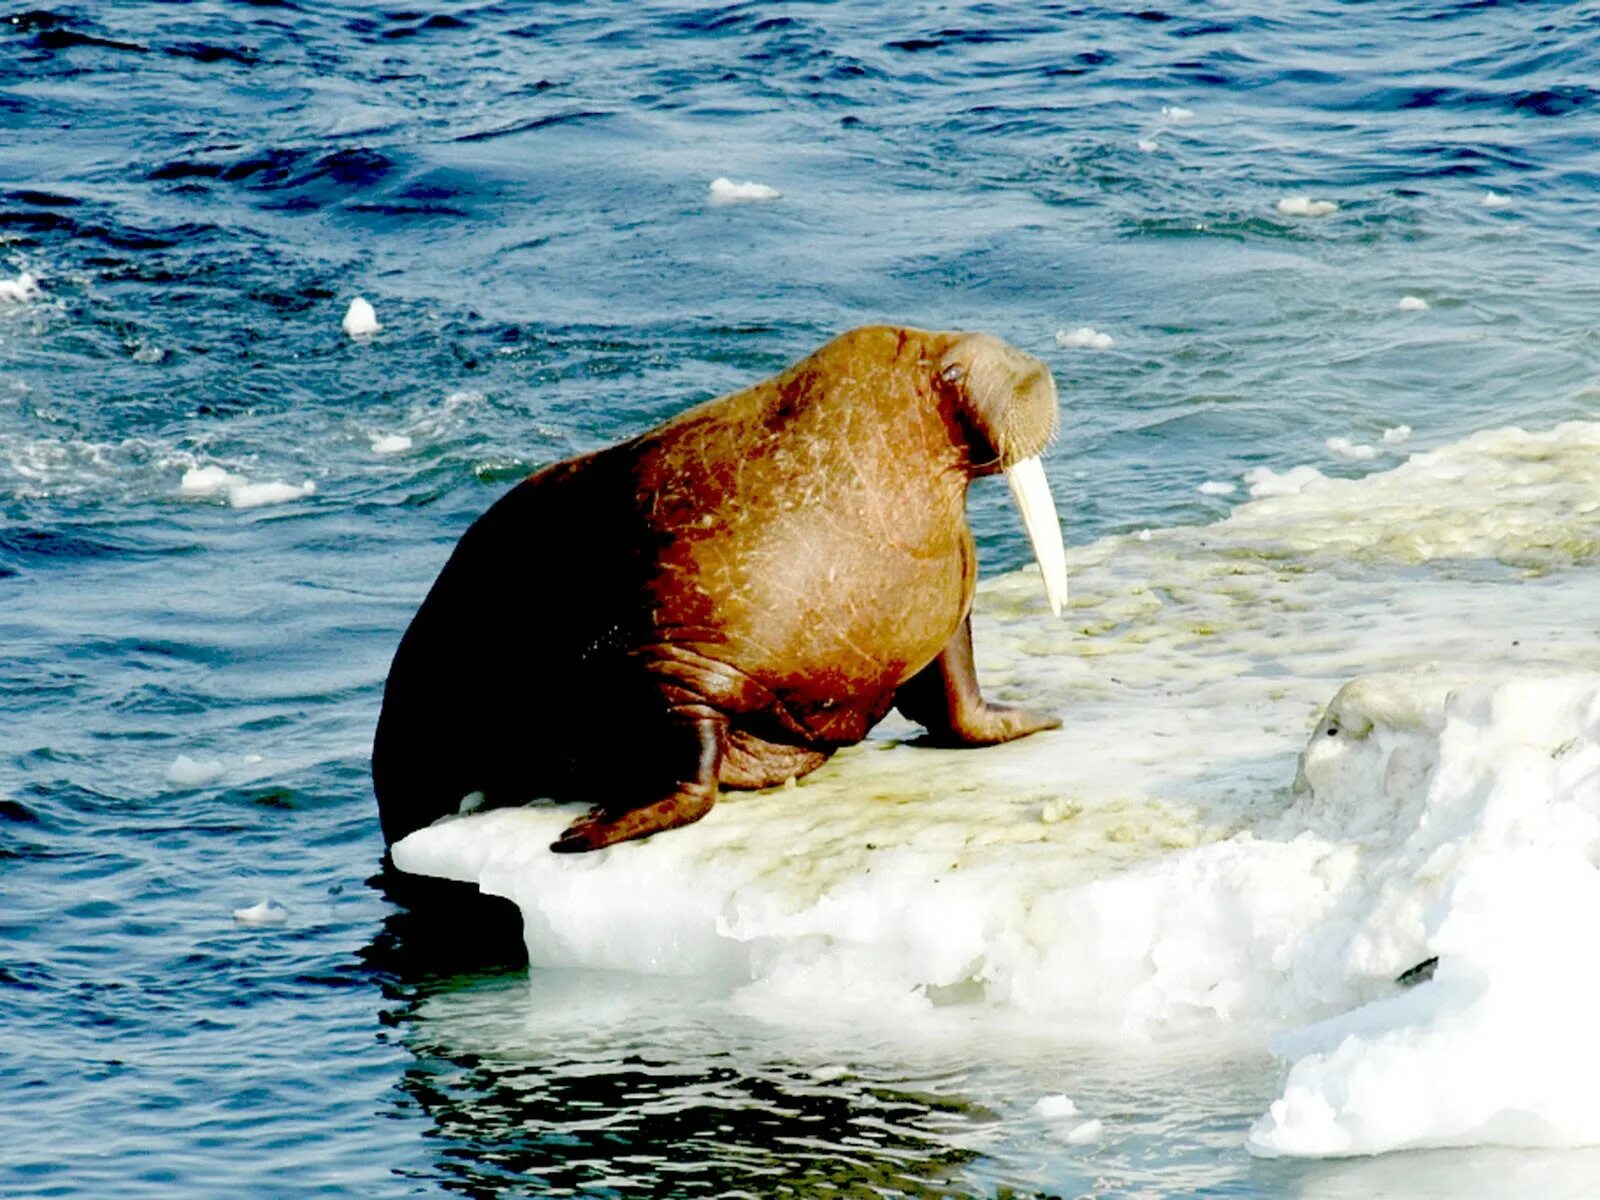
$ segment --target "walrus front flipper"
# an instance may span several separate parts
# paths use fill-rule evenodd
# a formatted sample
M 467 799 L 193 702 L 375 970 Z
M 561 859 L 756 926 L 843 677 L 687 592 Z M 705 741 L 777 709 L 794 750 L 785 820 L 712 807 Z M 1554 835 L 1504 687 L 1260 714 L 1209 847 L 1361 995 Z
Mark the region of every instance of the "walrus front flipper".
M 986 702 L 982 697 L 975 672 L 970 619 L 969 614 L 935 660 L 900 687 L 896 692 L 895 705 L 907 718 L 924 725 L 933 744 L 951 746 L 993 745 L 1061 726 L 1060 717 L 1011 706 Z
M 584 852 L 697 821 L 713 807 L 717 796 L 717 774 L 727 722 L 720 717 L 707 715 L 675 720 L 654 739 L 647 739 L 641 750 L 649 759 L 649 770 L 658 771 L 665 782 L 666 795 L 655 789 L 656 798 L 629 807 L 627 800 L 596 807 L 570 825 L 549 848 L 558 853 Z M 653 794 L 646 783 L 643 795 Z

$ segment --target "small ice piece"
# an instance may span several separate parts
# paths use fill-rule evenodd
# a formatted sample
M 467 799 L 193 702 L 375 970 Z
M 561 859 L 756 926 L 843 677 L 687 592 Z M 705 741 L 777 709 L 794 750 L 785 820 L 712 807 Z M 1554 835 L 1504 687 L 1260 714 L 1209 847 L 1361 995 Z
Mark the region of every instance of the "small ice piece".
M 709 184 L 710 197 L 713 203 L 722 204 L 769 201 L 779 199 L 781 194 L 778 190 L 767 185 L 751 181 L 736 183 L 725 177 L 718 177 Z
M 1359 461 L 1366 461 L 1376 458 L 1379 452 L 1373 445 L 1354 443 L 1348 438 L 1340 436 L 1327 438 L 1325 444 L 1329 452 L 1338 457 Z
M 359 296 L 352 299 L 342 322 L 343 331 L 351 338 L 358 338 L 370 336 L 381 329 L 373 307 L 365 298 Z
M 1114 339 L 1108 334 L 1097 331 L 1091 327 L 1084 326 L 1073 329 L 1062 329 L 1057 331 L 1055 337 L 1058 344 L 1065 348 L 1074 349 L 1083 348 L 1101 350 L 1114 346 Z
M 1207 480 L 1198 486 L 1197 491 L 1201 494 L 1215 496 L 1232 495 L 1237 489 L 1237 485 L 1231 482 Z
M 480 790 L 475 790 L 464 795 L 458 806 L 458 813 L 463 815 L 473 813 L 483 808 L 487 801 L 486 793 Z
M 1325 481 L 1325 476 L 1315 468 L 1308 465 L 1300 465 L 1280 474 L 1266 467 L 1255 468 L 1245 474 L 1244 481 L 1249 486 L 1251 498 L 1298 495 L 1311 485 Z
M 1033 1110 L 1036 1115 L 1046 1119 L 1055 1119 L 1076 1115 L 1078 1111 L 1074 1101 L 1065 1094 L 1051 1094 L 1042 1097 L 1034 1103 Z
M 1171 121 L 1178 122 L 1188 121 L 1194 117 L 1194 112 L 1186 107 L 1175 105 L 1162 107 L 1162 116 Z
M 385 435 L 374 435 L 371 439 L 371 450 L 375 453 L 381 455 L 387 455 L 405 452 L 412 448 L 413 442 L 411 437 L 400 434 L 389 434 Z
M 1140 530 L 1134 535 L 1139 542 L 1149 542 L 1152 537 L 1152 531 L 1146 528 Z
M 1512 202 L 1511 198 L 1505 195 L 1488 190 L 1482 198 L 1481 205 L 1486 208 L 1495 209 L 1505 208 L 1511 206 Z
M 1338 210 L 1338 204 L 1332 201 L 1315 199 L 1304 195 L 1295 195 L 1280 199 L 1276 206 L 1279 212 L 1286 215 L 1315 217 L 1323 216 Z
M 1431 305 L 1423 298 L 1409 294 L 1401 297 L 1396 306 L 1399 311 L 1427 311 Z
M 294 501 L 314 494 L 316 490 L 314 482 L 308 480 L 298 485 L 279 481 L 263 483 L 239 483 L 230 487 L 228 493 L 228 504 L 234 508 L 251 508 Z
M 243 763 L 247 765 L 258 765 L 264 761 L 264 756 L 258 753 L 252 753 L 244 756 Z
M 1136 143 L 1137 147 L 1141 152 L 1148 153 L 1155 152 L 1158 148 L 1158 144 L 1154 139 L 1146 138 L 1139 138 Z
M 220 778 L 226 771 L 225 763 L 217 759 L 196 759 L 180 753 L 166 771 L 166 781 L 175 787 L 188 788 L 204 786 Z
M 1101 1137 L 1104 1131 L 1104 1126 L 1102 1121 L 1098 1119 L 1089 1119 L 1078 1124 L 1067 1133 L 1064 1140 L 1069 1144 L 1079 1145 L 1096 1140 Z
M 220 466 L 192 467 L 185 471 L 180 484 L 180 494 L 187 496 L 206 496 L 215 494 L 246 483 L 244 477 L 230 473 Z
M 1412 433 L 1412 427 L 1402 424 L 1383 430 L 1382 441 L 1386 444 L 1395 445 L 1404 443 L 1409 439 Z
M 15 279 L 0 279 L 0 301 L 22 302 L 36 298 L 41 295 L 37 277 L 31 273 L 24 271 Z
M 280 926 L 286 923 L 288 915 L 286 909 L 271 899 L 264 899 L 253 906 L 234 910 L 233 915 L 234 919 L 241 924 L 260 927 Z

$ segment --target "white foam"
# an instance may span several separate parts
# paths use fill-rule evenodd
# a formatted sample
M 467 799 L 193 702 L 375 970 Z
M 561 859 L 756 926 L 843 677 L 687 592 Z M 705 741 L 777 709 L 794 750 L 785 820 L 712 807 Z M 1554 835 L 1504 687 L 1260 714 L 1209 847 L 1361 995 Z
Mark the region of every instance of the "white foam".
M 718 177 L 709 184 L 709 195 L 713 203 L 722 204 L 744 203 L 772 201 L 781 198 L 781 193 L 776 189 L 767 185 L 750 181 L 736 183 L 725 177 Z
M 1055 339 L 1060 346 L 1070 349 L 1093 349 L 1098 350 L 1109 349 L 1115 344 L 1112 336 L 1087 326 L 1070 329 L 1064 328 L 1056 332 Z
M 1158 143 L 1153 139 L 1145 138 L 1141 138 L 1136 141 L 1137 149 L 1144 153 L 1151 153 L 1156 151 L 1159 147 Z
M 1266 467 L 1253 468 L 1245 474 L 1244 481 L 1248 486 L 1252 498 L 1298 495 L 1306 489 L 1326 482 L 1326 477 L 1315 468 L 1308 465 L 1300 465 L 1280 474 Z
M 1382 435 L 1382 440 L 1385 444 L 1394 445 L 1402 444 L 1409 440 L 1413 431 L 1410 426 L 1402 424 L 1385 429 Z
M 342 320 L 343 331 L 352 339 L 369 337 L 379 331 L 382 327 L 378 320 L 373 306 L 364 298 L 359 296 L 352 299 Z
M 1379 453 L 1376 447 L 1368 444 L 1355 443 L 1347 437 L 1336 436 L 1327 438 L 1324 444 L 1330 453 L 1338 457 L 1355 461 L 1368 461 L 1377 457 Z
M 1195 115 L 1192 110 L 1182 106 L 1172 105 L 1163 107 L 1161 111 L 1163 117 L 1170 121 L 1177 122 L 1184 122 L 1192 119 Z
M 0 279 L 0 301 L 6 302 L 19 303 L 38 298 L 43 294 L 37 277 L 29 272 L 23 271 L 14 279 Z
M 180 494 L 187 496 L 208 496 L 224 492 L 233 487 L 248 483 L 244 477 L 230 472 L 219 466 L 210 465 L 190 468 L 185 471 L 180 482 Z
M 1338 210 L 1338 204 L 1332 201 L 1316 199 L 1303 195 L 1295 195 L 1279 199 L 1276 206 L 1279 212 L 1286 215 L 1316 217 L 1327 215 Z
M 249 907 L 234 910 L 233 915 L 234 919 L 241 924 L 259 927 L 269 927 L 282 926 L 287 922 L 288 914 L 284 907 L 269 898 Z
M 1197 491 L 1202 495 L 1221 496 L 1234 494 L 1237 490 L 1237 486 L 1234 482 L 1206 480 L 1198 486 Z
M 413 440 L 410 436 L 399 434 L 384 434 L 382 435 L 373 435 L 370 440 L 370 446 L 373 453 L 381 455 L 389 455 L 402 453 L 411 449 L 413 445 Z
M 1484 208 L 1497 209 L 1509 207 L 1514 203 L 1511 198 L 1505 195 L 1489 190 L 1483 196 L 1480 203 Z
M 1429 303 L 1423 298 L 1409 294 L 1401 297 L 1395 307 L 1400 311 L 1427 311 L 1430 307 Z
M 226 765 L 220 759 L 197 759 L 180 753 L 168 768 L 165 776 L 167 783 L 177 787 L 188 788 L 204 786 L 221 778 L 226 772 Z

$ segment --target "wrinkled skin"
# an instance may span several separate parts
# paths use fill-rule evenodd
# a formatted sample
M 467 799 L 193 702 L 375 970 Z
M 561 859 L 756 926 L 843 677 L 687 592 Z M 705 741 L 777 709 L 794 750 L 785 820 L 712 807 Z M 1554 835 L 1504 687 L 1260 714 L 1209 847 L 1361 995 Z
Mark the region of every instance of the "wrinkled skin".
M 770 787 L 817 768 L 836 748 L 859 741 L 895 705 L 944 745 L 988 745 L 1059 725 L 1058 718 L 983 702 L 973 669 L 969 616 L 976 580 L 976 553 L 964 514 L 968 482 L 1038 452 L 1055 432 L 1056 391 L 1043 365 L 989 336 L 871 327 L 846 333 L 774 378 L 690 410 L 634 440 L 543 469 L 510 491 L 466 532 L 403 638 L 390 671 L 374 747 L 373 772 L 385 839 L 391 842 L 451 811 L 475 790 L 497 805 L 538 797 L 599 799 L 552 847 L 559 851 L 584 851 L 697 820 L 713 805 L 718 789 Z

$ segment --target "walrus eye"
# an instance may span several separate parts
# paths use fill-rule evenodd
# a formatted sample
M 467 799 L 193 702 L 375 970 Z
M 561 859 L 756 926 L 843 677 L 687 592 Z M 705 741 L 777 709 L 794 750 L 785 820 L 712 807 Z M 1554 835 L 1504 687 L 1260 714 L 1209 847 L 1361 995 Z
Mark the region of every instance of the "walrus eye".
M 948 384 L 958 384 L 965 378 L 965 367 L 959 363 L 952 363 L 942 368 L 941 377 Z

